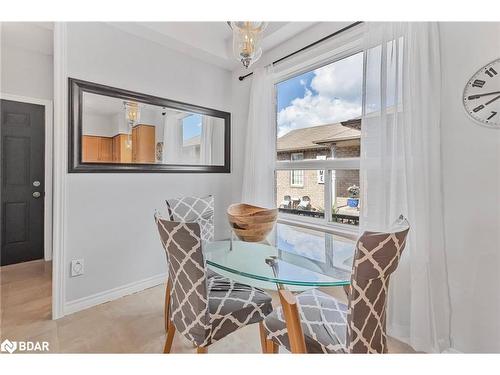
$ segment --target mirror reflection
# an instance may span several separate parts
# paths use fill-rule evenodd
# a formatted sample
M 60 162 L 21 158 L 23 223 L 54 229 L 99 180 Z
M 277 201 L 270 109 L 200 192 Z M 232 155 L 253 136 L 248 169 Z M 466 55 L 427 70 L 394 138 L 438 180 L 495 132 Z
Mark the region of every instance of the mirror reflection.
M 144 164 L 166 164 L 224 166 L 224 119 L 190 112 L 107 96 L 87 92 L 83 92 L 82 109 L 82 121 L 81 158 L 83 163 Z

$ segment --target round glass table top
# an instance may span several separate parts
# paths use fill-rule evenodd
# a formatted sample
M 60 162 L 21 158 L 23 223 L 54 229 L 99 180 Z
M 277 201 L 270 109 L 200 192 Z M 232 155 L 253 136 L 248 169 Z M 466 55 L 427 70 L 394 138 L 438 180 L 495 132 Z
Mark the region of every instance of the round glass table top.
M 217 272 L 231 276 L 240 276 L 269 283 L 299 286 L 304 287 L 323 287 L 349 285 L 355 244 L 350 240 L 323 232 L 282 224 L 278 224 L 276 228 L 276 246 L 257 243 L 244 242 L 237 240 L 233 241 L 232 248 L 229 240 L 211 242 L 204 246 L 204 253 L 208 267 Z

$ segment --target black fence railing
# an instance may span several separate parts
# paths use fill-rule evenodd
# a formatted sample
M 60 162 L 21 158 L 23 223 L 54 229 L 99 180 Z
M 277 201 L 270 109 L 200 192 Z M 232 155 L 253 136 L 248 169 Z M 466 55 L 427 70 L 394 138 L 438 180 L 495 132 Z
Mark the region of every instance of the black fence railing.
M 290 208 L 279 208 L 279 212 L 302 216 L 312 217 L 317 218 L 324 218 L 324 212 L 307 210 L 294 209 Z M 359 225 L 359 216 L 342 214 L 332 214 L 332 221 L 339 223 L 355 225 Z
M 279 211 L 282 212 L 296 215 L 312 217 L 319 218 L 324 218 L 324 212 L 317 211 L 305 210 L 290 208 L 279 208 Z
M 339 223 L 355 225 L 359 225 L 359 216 L 340 214 L 332 214 L 332 221 L 335 222 Z

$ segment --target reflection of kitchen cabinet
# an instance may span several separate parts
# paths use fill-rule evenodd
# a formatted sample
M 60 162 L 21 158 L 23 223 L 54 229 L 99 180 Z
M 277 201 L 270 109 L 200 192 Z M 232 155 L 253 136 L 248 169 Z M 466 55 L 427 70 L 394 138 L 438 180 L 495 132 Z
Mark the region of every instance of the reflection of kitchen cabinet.
M 131 144 L 127 145 L 129 141 L 129 134 L 118 134 L 113 137 L 113 156 L 112 161 L 116 163 L 132 163 L 132 155 Z
M 108 163 L 155 163 L 155 149 L 156 145 L 155 132 L 155 126 L 140 124 L 132 128 L 131 142 L 131 147 L 127 147 L 130 135 L 128 134 L 118 134 L 113 137 L 86 135 L 82 135 L 82 162 L 99 163 L 97 162 Z
M 137 163 L 155 163 L 155 127 L 151 125 L 140 124 L 133 127 L 132 132 L 132 162 Z
M 99 148 L 99 160 L 103 162 L 112 162 L 112 138 L 104 137 L 100 137 Z
M 112 138 L 108 137 L 97 136 L 83 135 L 82 138 L 82 162 L 112 162 Z
M 98 156 L 99 152 L 99 137 L 83 135 L 82 138 L 82 162 L 99 162 Z

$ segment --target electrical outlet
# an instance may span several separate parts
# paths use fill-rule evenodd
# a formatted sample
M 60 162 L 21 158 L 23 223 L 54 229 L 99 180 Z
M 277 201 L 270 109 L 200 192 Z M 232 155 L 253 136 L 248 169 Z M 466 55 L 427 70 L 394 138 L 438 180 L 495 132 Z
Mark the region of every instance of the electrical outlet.
M 84 274 L 84 260 L 82 259 L 76 259 L 71 261 L 71 277 L 79 276 Z

